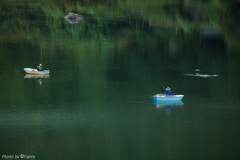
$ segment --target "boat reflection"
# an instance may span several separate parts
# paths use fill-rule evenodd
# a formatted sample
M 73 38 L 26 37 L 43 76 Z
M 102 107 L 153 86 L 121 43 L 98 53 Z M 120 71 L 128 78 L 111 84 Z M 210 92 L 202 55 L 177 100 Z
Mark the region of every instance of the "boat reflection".
M 28 79 L 32 78 L 37 80 L 40 85 L 42 85 L 42 79 L 46 79 L 51 77 L 48 75 L 40 75 L 30 74 L 26 74 L 24 77 L 24 79 Z
M 50 76 L 48 75 L 41 75 L 31 74 L 26 74 L 24 77 L 25 79 L 30 78 L 39 79 L 42 78 L 40 79 L 46 78 L 50 78 Z
M 182 107 L 184 106 L 184 103 L 181 101 L 176 101 L 168 102 L 164 102 L 154 101 L 153 104 L 155 105 L 157 109 L 163 109 L 168 113 L 170 113 L 172 109 L 172 108 L 179 107 L 177 108 Z

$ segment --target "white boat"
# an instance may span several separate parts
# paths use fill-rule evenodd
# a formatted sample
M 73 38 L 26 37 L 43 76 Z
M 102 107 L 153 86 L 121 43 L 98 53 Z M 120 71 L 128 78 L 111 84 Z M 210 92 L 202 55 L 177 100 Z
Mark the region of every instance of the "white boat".
M 81 15 L 75 13 L 71 13 L 71 12 L 65 16 L 65 18 L 68 22 L 72 24 L 77 23 L 85 18 Z
M 208 78 L 217 77 L 220 75 L 217 75 L 213 74 L 215 75 L 203 74 L 196 73 L 194 74 L 184 74 L 187 76 L 193 76 L 197 77 Z
M 153 100 L 156 102 L 168 102 L 177 101 L 181 101 L 183 99 L 184 95 L 169 95 L 161 94 L 157 94 L 153 96 Z
M 46 70 L 40 71 L 34 68 L 29 68 L 25 67 L 24 70 L 27 74 L 31 74 L 40 75 L 46 75 L 50 74 L 50 70 Z

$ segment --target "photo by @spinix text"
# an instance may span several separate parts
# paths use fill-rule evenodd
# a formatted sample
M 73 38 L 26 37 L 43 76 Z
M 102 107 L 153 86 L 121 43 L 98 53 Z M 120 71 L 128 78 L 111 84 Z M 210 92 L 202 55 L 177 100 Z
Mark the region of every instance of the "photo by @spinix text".
M 4 154 L 0 157 L 3 159 L 34 159 L 37 157 L 35 155 L 23 154 Z

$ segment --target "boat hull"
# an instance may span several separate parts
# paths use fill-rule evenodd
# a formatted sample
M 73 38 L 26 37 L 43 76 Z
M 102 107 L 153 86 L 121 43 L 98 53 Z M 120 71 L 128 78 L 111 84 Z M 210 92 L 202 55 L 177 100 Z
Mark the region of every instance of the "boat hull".
M 24 71 L 28 74 L 41 75 L 49 75 L 50 74 L 50 70 L 37 71 L 39 70 L 32 68 L 24 68 Z
M 172 95 L 168 96 L 163 94 L 157 94 L 153 96 L 153 100 L 156 102 L 168 102 L 181 101 L 183 99 L 184 95 Z

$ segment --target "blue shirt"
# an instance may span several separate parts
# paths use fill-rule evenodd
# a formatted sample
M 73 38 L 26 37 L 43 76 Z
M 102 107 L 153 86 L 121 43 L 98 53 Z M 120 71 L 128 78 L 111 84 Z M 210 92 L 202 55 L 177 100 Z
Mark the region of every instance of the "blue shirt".
M 172 90 L 166 90 L 165 93 L 165 95 L 173 95 L 171 91 Z

